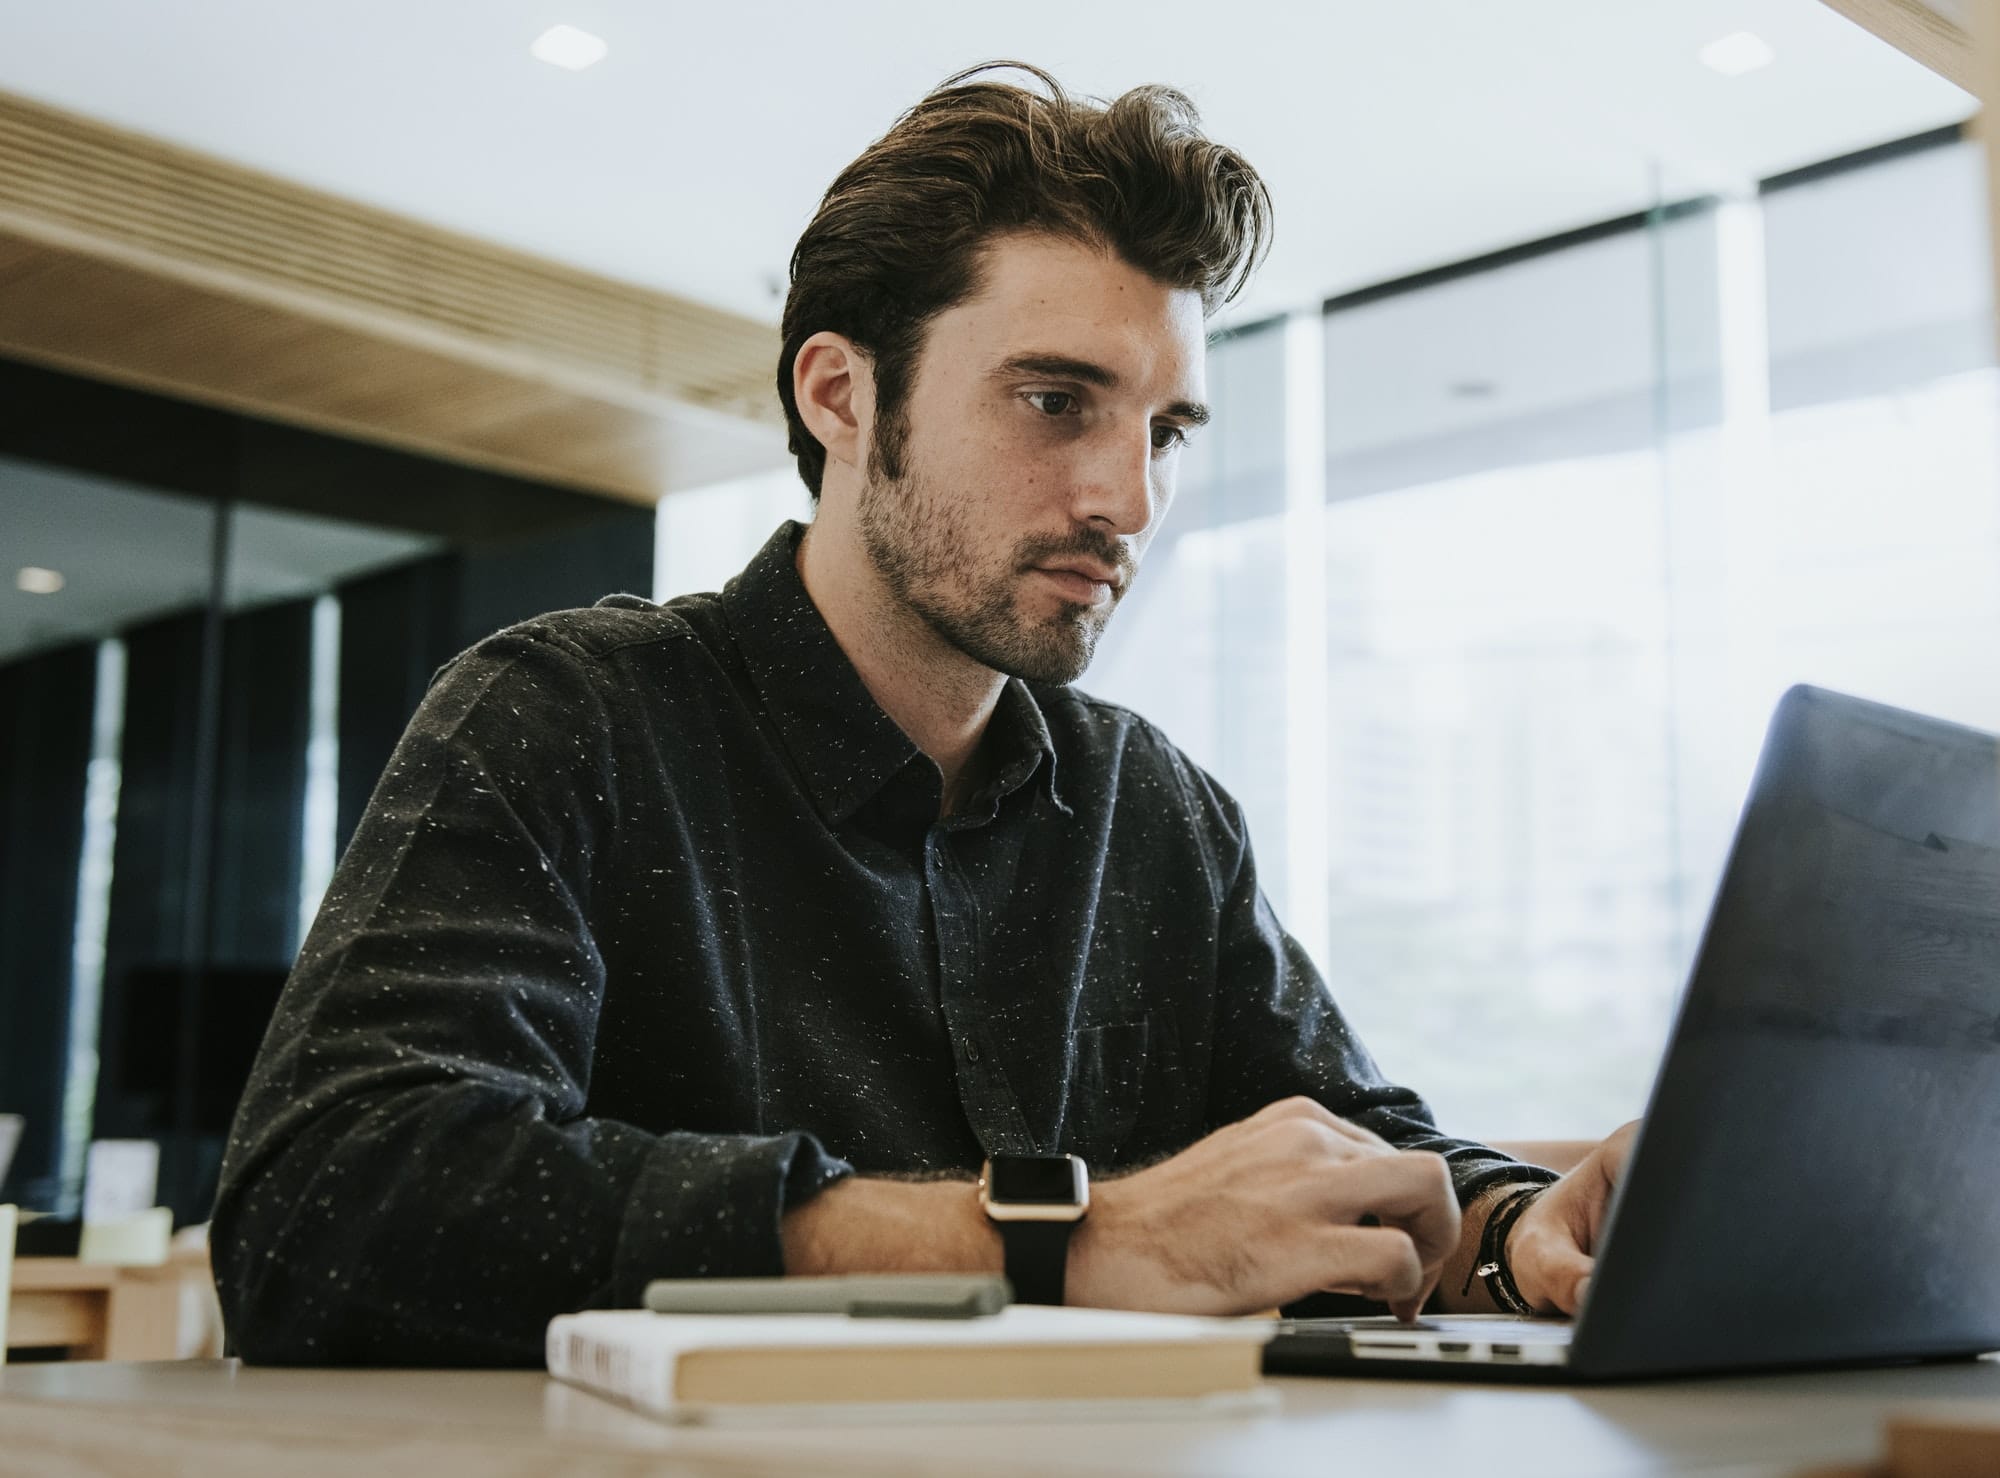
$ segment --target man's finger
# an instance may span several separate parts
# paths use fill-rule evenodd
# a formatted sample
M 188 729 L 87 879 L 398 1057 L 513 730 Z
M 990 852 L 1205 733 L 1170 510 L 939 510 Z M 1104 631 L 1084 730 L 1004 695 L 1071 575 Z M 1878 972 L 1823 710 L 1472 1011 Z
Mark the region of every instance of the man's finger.
M 1320 1262 L 1319 1285 L 1329 1292 L 1350 1293 L 1393 1304 L 1417 1300 L 1429 1278 L 1410 1237 L 1398 1229 L 1349 1226 L 1325 1227 L 1314 1245 Z
M 1602 1143 L 1599 1159 L 1599 1170 L 1607 1196 L 1621 1179 L 1635 1142 L 1642 1121 L 1632 1121 L 1616 1131 Z
M 1367 1214 L 1409 1236 L 1425 1269 L 1435 1271 L 1458 1245 L 1462 1218 L 1449 1172 L 1439 1157 L 1421 1151 L 1358 1159 L 1321 1170 L 1314 1186 L 1322 1214 L 1331 1221 L 1354 1224 Z
M 1594 1269 L 1594 1260 L 1572 1244 L 1551 1235 L 1524 1235 L 1517 1245 L 1510 1245 L 1510 1270 L 1524 1297 L 1539 1308 L 1545 1301 L 1564 1315 L 1575 1316 L 1581 1309 L 1582 1285 L 1587 1283 Z
M 1391 1311 L 1397 1318 L 1407 1323 L 1416 1321 L 1436 1289 L 1439 1279 L 1438 1271 L 1428 1271 L 1424 1285 L 1415 1297 L 1407 1300 L 1392 1301 L 1390 1305 Z

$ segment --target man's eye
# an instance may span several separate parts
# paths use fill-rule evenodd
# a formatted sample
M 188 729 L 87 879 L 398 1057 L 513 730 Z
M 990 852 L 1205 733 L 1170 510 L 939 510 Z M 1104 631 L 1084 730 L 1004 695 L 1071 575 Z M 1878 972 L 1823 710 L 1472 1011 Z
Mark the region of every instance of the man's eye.
M 1188 438 L 1186 428 L 1168 422 L 1153 426 L 1152 443 L 1155 451 L 1165 451 L 1186 445 Z
M 1068 392 L 1032 391 L 1026 393 L 1024 398 L 1047 416 L 1051 418 L 1069 414 L 1078 408 L 1076 395 Z

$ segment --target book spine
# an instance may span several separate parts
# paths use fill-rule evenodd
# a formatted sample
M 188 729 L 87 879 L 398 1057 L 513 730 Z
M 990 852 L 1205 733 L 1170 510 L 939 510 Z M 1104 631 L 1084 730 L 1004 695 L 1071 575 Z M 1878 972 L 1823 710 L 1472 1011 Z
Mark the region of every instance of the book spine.
M 672 1413 L 676 1406 L 672 1391 L 673 1356 L 668 1352 L 636 1342 L 616 1341 L 593 1336 L 568 1316 L 558 1316 L 549 1326 L 547 1338 L 547 1365 L 550 1375 L 658 1413 Z
M 545 1361 L 548 1372 L 552 1377 L 566 1381 L 573 1380 L 567 1361 L 566 1332 L 566 1320 L 558 1316 L 549 1323 L 545 1338 Z

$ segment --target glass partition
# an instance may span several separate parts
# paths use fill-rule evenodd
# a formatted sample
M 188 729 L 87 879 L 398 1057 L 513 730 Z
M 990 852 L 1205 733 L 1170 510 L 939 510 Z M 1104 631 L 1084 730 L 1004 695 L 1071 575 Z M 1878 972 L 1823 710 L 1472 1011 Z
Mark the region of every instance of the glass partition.
M 148 1138 L 162 1145 L 160 1195 L 183 1222 L 205 1218 L 234 1103 L 335 860 L 436 667 L 490 631 L 537 613 L 651 585 L 651 511 L 188 406 L 0 360 L 0 401 L 23 413 L 0 424 L 0 1112 L 22 1114 L 26 1131 L 0 1197 L 43 1212 L 79 1209 L 86 1147 L 93 1138 Z
M 198 719 L 205 680 L 204 612 L 214 592 L 222 514 L 217 504 L 6 456 L 0 458 L 0 767 L 6 819 L 0 829 L 0 975 L 6 1030 L 0 1033 L 0 1108 L 26 1118 L 7 1193 L 44 1210 L 76 1197 L 92 1125 L 103 992 L 121 945 L 166 960 L 184 953 L 200 921 L 189 891 Z M 173 684 L 155 687 L 145 678 L 157 667 L 177 674 Z M 114 876 L 128 891 L 112 930 Z M 143 676 L 137 702 L 130 691 L 134 665 Z M 144 908 L 133 908 L 134 888 L 144 891 Z

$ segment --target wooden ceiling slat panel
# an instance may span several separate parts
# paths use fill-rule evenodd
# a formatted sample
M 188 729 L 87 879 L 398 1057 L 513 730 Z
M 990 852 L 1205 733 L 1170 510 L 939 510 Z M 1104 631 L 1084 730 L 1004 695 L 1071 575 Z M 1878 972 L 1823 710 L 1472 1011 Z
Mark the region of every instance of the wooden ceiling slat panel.
M 748 449 L 687 444 L 705 429 L 667 411 L 643 411 L 465 360 L 327 324 L 84 258 L 28 260 L 20 243 L 0 240 L 0 353 L 143 388 L 185 394 L 199 376 L 197 399 L 237 409 L 307 426 L 634 501 L 649 502 L 677 482 L 673 468 L 707 469 L 703 476 L 732 476 L 747 454 L 757 465 L 774 465 L 782 453 L 771 431 Z
M 285 420 L 626 498 L 648 501 L 691 476 L 727 476 L 783 458 L 773 378 L 779 337 L 768 325 L 472 240 L 0 94 L 0 346 L 14 355 Z
M 82 209 L 113 208 L 121 198 L 142 197 L 162 219 L 181 218 L 195 242 L 237 235 L 254 247 L 287 240 L 293 248 L 323 256 L 328 245 L 341 245 L 361 262 L 403 255 L 415 260 L 441 247 L 450 254 L 451 270 L 571 304 L 597 302 L 607 311 L 630 311 L 634 291 L 627 285 L 589 276 L 245 171 L 238 171 L 129 135 L 122 149 L 109 148 L 100 136 L 47 125 L 46 109 L 36 128 L 23 128 L 20 110 L 6 108 L 0 98 L 0 140 L 9 146 L 0 161 L 0 181 L 37 163 L 54 168 L 41 185 L 51 206 L 66 198 Z M 712 329 L 732 316 L 658 295 L 649 307 Z
M 529 343 L 588 365 L 602 366 L 669 393 L 691 382 L 701 391 L 764 381 L 775 358 L 769 330 L 751 323 L 748 336 L 675 309 L 662 310 L 635 289 L 622 298 L 601 292 L 552 292 L 532 275 L 495 271 L 451 257 L 440 243 L 413 240 L 388 253 L 377 240 L 345 241 L 332 218 L 314 235 L 299 221 L 297 230 L 262 237 L 207 229 L 224 215 L 224 204 L 191 197 L 150 198 L 142 192 L 77 202 L 58 189 L 65 163 L 17 160 L 0 166 L 0 204 L 174 256 L 293 284 L 306 290 L 415 316 L 504 342 Z
M 1976 93 L 1973 44 L 1966 26 L 1956 17 L 1920 0 L 1822 0 L 1830 8 L 1847 17 L 1959 87 Z

